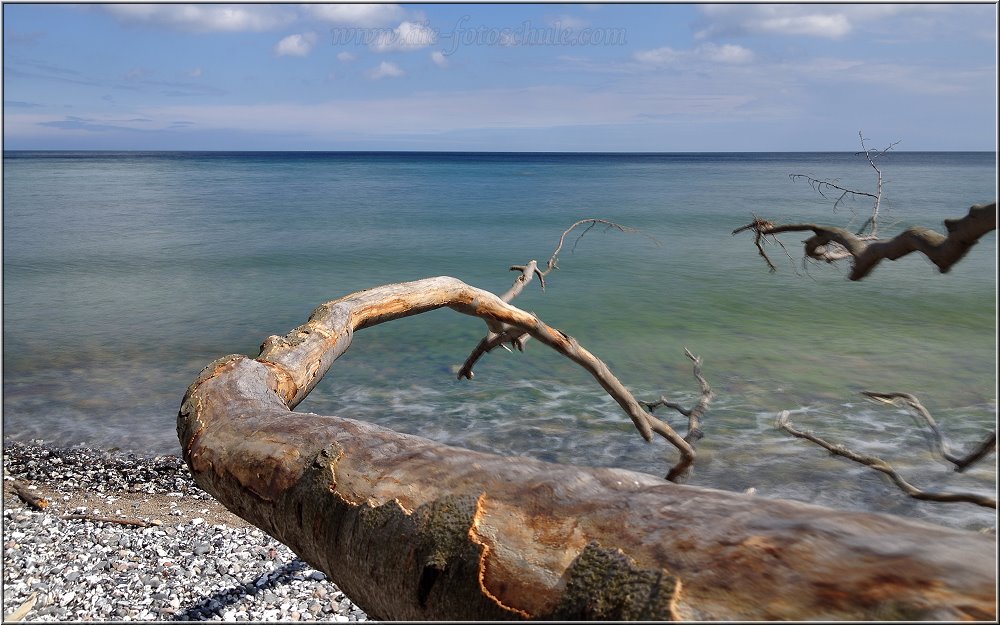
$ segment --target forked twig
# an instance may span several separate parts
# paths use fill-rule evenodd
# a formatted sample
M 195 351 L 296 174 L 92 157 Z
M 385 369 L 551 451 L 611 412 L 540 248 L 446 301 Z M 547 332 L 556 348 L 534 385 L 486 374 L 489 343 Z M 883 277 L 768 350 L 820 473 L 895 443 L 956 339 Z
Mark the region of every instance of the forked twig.
M 629 413 L 633 422 L 646 441 L 650 440 L 652 432 L 658 434 L 669 441 L 680 453 L 680 458 L 665 478 L 674 481 L 687 474 L 695 458 L 694 445 L 702 436 L 698 421 L 712 397 L 712 393 L 700 371 L 701 361 L 685 349 L 686 354 L 695 362 L 695 376 L 702 385 L 703 396 L 698 405 L 686 414 L 689 418 L 689 431 L 687 436 L 682 438 L 671 426 L 655 417 L 647 404 L 647 410 L 638 415 Z M 563 232 L 553 253 L 549 259 L 544 270 L 539 268 L 536 260 L 532 260 L 525 265 L 510 266 L 511 270 L 519 273 L 510 289 L 499 298 L 507 304 L 520 294 L 528 283 L 536 276 L 544 290 L 545 277 L 558 268 L 558 257 L 564 246 L 568 235 L 579 226 L 587 225 L 574 242 L 574 247 L 592 229 L 598 225 L 628 233 L 638 232 L 637 230 L 605 219 L 590 218 L 577 221 Z M 494 320 L 487 323 L 488 332 L 475 347 L 458 372 L 458 378 L 472 379 L 474 375 L 472 369 L 481 357 L 498 346 L 510 346 L 522 351 L 530 336 L 524 329 Z M 606 384 L 606 379 L 612 377 L 608 371 L 598 376 L 604 388 L 616 398 L 615 392 Z M 577 343 L 571 337 L 565 336 L 574 347 Z M 632 396 L 622 388 L 617 391 Z M 648 237 L 657 243 L 656 238 Z
M 874 161 L 891 150 L 901 142 L 897 141 L 882 150 L 874 151 L 867 147 L 863 133 L 859 131 L 859 137 L 862 149 L 867 161 L 876 173 L 876 194 L 840 186 L 836 181 L 818 179 L 806 174 L 790 174 L 789 178 L 793 181 L 800 179 L 805 179 L 815 191 L 825 198 L 828 197 L 823 190 L 828 189 L 841 192 L 833 206 L 834 213 L 847 196 L 857 196 L 873 198 L 873 205 L 871 214 L 855 233 L 856 236 L 864 236 L 872 239 L 877 238 L 878 222 L 882 200 L 884 183 L 882 172 Z M 870 231 L 866 235 L 865 230 L 870 227 Z
M 692 408 L 686 409 L 678 403 L 669 400 L 664 396 L 653 402 L 639 401 L 653 414 L 656 408 L 661 406 L 673 409 L 688 418 L 688 430 L 683 439 L 690 445 L 692 449 L 696 449 L 697 443 L 703 438 L 704 434 L 701 428 L 701 419 L 706 412 L 710 403 L 715 396 L 701 369 L 702 359 L 693 355 L 686 347 L 685 354 L 693 363 L 693 374 L 700 386 L 701 392 L 700 398 Z M 679 472 L 676 467 L 667 475 L 666 480 L 675 481 L 685 476 L 691 467 L 689 466 Z
M 831 453 L 871 468 L 886 475 L 901 490 L 909 496 L 915 499 L 927 501 L 953 503 L 971 503 L 981 506 L 996 509 L 997 503 L 995 498 L 975 493 L 955 492 L 930 492 L 919 489 L 908 482 L 887 462 L 877 457 L 857 453 L 839 444 L 834 444 L 816 436 L 810 432 L 797 430 L 791 425 L 790 414 L 787 410 L 779 414 L 776 424 L 777 428 L 786 432 L 794 437 L 810 441 L 822 447 Z
M 85 520 L 95 522 L 99 522 L 114 523 L 122 525 L 139 527 L 144 528 L 160 525 L 158 522 L 150 522 L 139 519 L 132 519 L 100 516 L 85 514 L 66 514 L 60 517 L 62 520 Z
M 558 257 L 564 246 L 568 235 L 576 228 L 586 224 L 587 226 L 574 242 L 573 250 L 582 237 L 597 225 L 605 225 L 607 229 L 616 229 L 624 233 L 639 233 L 637 229 L 600 218 L 590 218 L 576 221 L 562 233 L 555 249 L 548 261 L 544 270 L 540 269 L 536 260 L 532 260 L 525 265 L 512 265 L 509 270 L 519 272 L 510 289 L 500 296 L 503 301 L 509 303 L 520 294 L 536 275 L 543 290 L 545 286 L 545 277 L 557 268 Z M 530 338 L 528 334 L 509 326 L 500 325 L 496 328 L 490 328 L 487 334 L 472 351 L 457 374 L 458 379 L 472 379 L 474 375 L 473 368 L 480 358 L 497 347 L 508 344 L 522 352 L 525 345 Z M 645 235 L 657 244 L 659 242 L 652 236 Z
M 913 395 L 899 392 L 883 393 L 868 391 L 861 391 L 863 395 L 877 401 L 897 406 L 901 402 L 910 409 L 913 415 L 925 423 L 933 436 L 932 449 L 947 461 L 955 465 L 955 472 L 963 472 L 970 467 L 996 449 L 996 429 L 968 453 L 961 456 L 952 453 L 948 442 L 944 437 L 937 424 L 925 406 Z
M 775 223 L 760 218 L 754 213 L 752 213 L 753 221 L 748 224 L 736 229 L 732 231 L 732 235 L 736 235 L 740 232 L 747 230 L 753 230 L 755 234 L 754 242 L 759 254 L 767 264 L 769 268 L 769 272 L 774 273 L 777 269 L 765 251 L 763 245 L 765 236 L 770 236 L 772 241 L 781 247 L 790 261 L 791 256 L 781 241 L 775 236 L 766 234 L 766 231 L 774 227 Z

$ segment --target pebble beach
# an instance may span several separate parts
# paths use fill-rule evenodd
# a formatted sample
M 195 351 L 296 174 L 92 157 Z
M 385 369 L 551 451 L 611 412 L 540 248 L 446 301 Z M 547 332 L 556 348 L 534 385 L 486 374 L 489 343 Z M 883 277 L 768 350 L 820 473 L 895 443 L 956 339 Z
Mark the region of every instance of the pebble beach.
M 124 453 L 83 448 L 58 448 L 39 442 L 6 442 L 3 451 L 3 621 L 102 621 L 366 621 L 368 616 L 319 571 L 312 568 L 285 546 L 228 511 L 195 484 L 184 462 L 177 456 L 143 457 Z

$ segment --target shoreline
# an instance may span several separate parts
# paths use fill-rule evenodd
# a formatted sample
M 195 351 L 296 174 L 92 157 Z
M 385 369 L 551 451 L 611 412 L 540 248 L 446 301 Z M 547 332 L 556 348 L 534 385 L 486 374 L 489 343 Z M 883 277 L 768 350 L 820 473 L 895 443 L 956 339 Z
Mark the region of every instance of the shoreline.
M 290 549 L 224 508 L 195 484 L 185 463 L 174 455 L 147 457 L 80 447 L 58 448 L 40 442 L 3 442 L 3 613 L 5 622 L 20 612 L 25 620 L 56 621 L 68 620 L 287 621 L 303 620 L 356 621 L 368 619 L 326 576 L 301 560 Z M 48 501 L 42 510 L 33 508 L 16 492 L 15 484 L 28 496 Z

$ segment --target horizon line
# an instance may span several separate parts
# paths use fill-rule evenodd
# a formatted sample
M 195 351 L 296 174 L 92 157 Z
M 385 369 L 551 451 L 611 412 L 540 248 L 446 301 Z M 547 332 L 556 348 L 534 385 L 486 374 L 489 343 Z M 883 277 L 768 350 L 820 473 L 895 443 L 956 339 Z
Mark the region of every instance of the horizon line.
M 675 151 L 614 151 L 594 150 L 590 151 L 542 150 L 527 151 L 523 150 L 333 150 L 311 149 L 127 149 L 100 148 L 4 148 L 2 152 L 62 152 L 141 153 L 280 153 L 353 154 L 512 154 L 611 155 L 718 154 L 797 154 L 820 153 L 843 154 L 861 154 L 861 150 L 826 150 L 822 149 L 806 150 L 742 150 L 724 151 L 720 150 L 702 151 L 679 150 Z M 892 149 L 893 153 L 997 153 L 997 148 L 992 149 L 904 150 Z

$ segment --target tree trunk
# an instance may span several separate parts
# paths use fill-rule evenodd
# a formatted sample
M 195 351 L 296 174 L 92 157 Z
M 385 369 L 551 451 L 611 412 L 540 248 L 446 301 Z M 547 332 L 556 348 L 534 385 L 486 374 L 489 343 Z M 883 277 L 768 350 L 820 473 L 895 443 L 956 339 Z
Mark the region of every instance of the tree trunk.
M 373 618 L 418 620 L 579 619 L 969 619 L 996 620 L 995 538 L 882 515 L 838 511 L 817 506 L 674 484 L 650 475 L 618 469 L 577 467 L 493 455 L 451 447 L 350 419 L 291 412 L 350 344 L 354 330 L 444 306 L 519 328 L 565 354 L 568 346 L 590 356 L 574 340 L 489 293 L 443 277 L 366 290 L 320 306 L 306 323 L 283 337 L 268 337 L 258 359 L 230 355 L 209 365 L 188 389 L 177 420 L 183 453 L 199 485 L 236 513 L 289 546 L 307 562 L 324 572 Z

